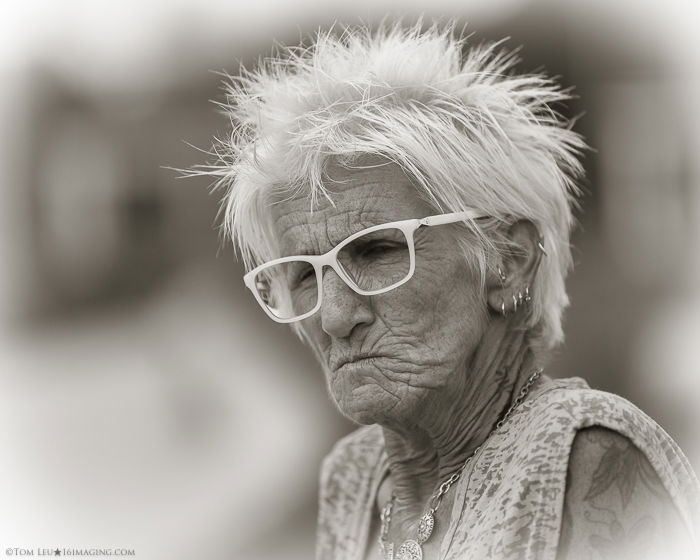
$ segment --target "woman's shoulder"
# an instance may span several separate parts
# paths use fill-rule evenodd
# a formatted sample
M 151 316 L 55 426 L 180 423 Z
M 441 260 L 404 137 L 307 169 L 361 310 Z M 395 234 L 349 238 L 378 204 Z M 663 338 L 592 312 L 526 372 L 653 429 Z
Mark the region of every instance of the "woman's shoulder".
M 317 558 L 355 557 L 353 552 L 357 545 L 357 534 L 364 518 L 371 509 L 372 497 L 376 492 L 383 465 L 384 449 L 383 435 L 380 427 L 375 425 L 362 427 L 339 440 L 324 459 L 321 468 L 317 537 Z
M 652 467 L 663 486 L 686 518 L 700 519 L 700 484 L 686 456 L 670 435 L 653 419 L 629 400 L 617 394 L 590 388 L 585 381 L 579 378 L 556 380 L 528 403 L 529 409 L 525 415 L 523 429 L 539 442 L 535 449 L 551 464 L 559 464 L 563 473 L 564 466 L 570 474 L 571 461 L 579 463 L 584 456 L 594 461 L 593 447 L 607 450 L 606 458 L 635 457 Z M 533 455 L 526 450 L 526 455 Z
M 514 415 L 515 430 L 529 432 L 538 442 L 549 442 L 552 452 L 563 453 L 567 458 L 575 437 L 580 430 L 596 427 L 605 429 L 628 439 L 646 455 L 657 470 L 668 471 L 692 475 L 692 470 L 685 456 L 675 442 L 660 425 L 629 400 L 614 393 L 593 389 L 581 378 L 554 379 L 540 389 L 532 398 L 524 403 L 520 415 Z
M 602 552 L 616 558 L 624 551 L 636 550 L 638 557 L 657 558 L 664 550 L 669 558 L 695 558 L 689 551 L 694 549 L 700 517 L 700 486 L 690 465 L 680 448 L 661 426 L 630 401 L 616 394 L 592 389 L 585 384 L 575 383 L 571 385 L 564 381 L 563 386 L 543 393 L 540 402 L 533 403 L 534 426 L 545 427 L 545 432 L 560 431 L 553 438 L 561 442 L 550 456 L 556 458 L 562 480 L 566 463 L 566 480 L 558 558 L 596 555 Z
M 548 427 L 561 432 L 567 428 L 576 430 L 592 426 L 601 426 L 614 431 L 623 432 L 638 429 L 645 434 L 653 434 L 663 439 L 669 437 L 655 421 L 634 404 L 620 395 L 591 388 L 582 378 L 574 377 L 551 380 L 534 393 L 532 397 L 522 405 L 523 417 L 519 420 L 533 427 Z
M 321 476 L 322 482 L 331 478 L 344 478 L 363 475 L 376 466 L 384 449 L 384 442 L 381 428 L 377 425 L 362 427 L 345 436 L 336 442 L 324 459 L 321 468 Z
M 669 435 L 652 419 L 628 400 L 618 395 L 592 389 L 580 378 L 547 380 L 532 391 L 529 397 L 483 447 L 466 481 L 458 489 L 457 502 L 474 527 L 480 528 L 472 537 L 459 535 L 455 541 L 485 557 L 511 554 L 515 557 L 527 557 L 527 547 L 535 547 L 537 553 L 547 550 L 553 555 L 557 548 L 564 509 L 564 498 L 570 462 L 581 463 L 581 456 L 594 459 L 590 449 L 581 445 L 593 437 L 601 448 L 612 449 L 606 457 L 644 457 L 648 460 L 683 518 L 689 522 L 698 515 L 698 482 L 684 455 Z M 576 436 L 587 431 L 588 439 Z M 523 541 L 522 534 L 528 534 L 530 538 Z

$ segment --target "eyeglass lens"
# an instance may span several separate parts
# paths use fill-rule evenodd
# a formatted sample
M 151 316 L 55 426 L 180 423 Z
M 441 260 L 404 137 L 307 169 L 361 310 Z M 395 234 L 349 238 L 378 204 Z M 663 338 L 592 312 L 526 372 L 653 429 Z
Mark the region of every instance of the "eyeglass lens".
M 402 281 L 409 274 L 411 261 L 408 241 L 402 230 L 394 228 L 387 228 L 364 235 L 344 245 L 337 255 L 337 261 L 354 286 L 363 291 L 376 291 L 388 288 Z M 314 267 L 308 262 L 299 260 L 274 265 L 261 270 L 254 279 L 254 285 L 262 301 L 274 316 L 281 319 L 290 319 L 298 317 L 312 310 L 318 302 L 318 281 Z

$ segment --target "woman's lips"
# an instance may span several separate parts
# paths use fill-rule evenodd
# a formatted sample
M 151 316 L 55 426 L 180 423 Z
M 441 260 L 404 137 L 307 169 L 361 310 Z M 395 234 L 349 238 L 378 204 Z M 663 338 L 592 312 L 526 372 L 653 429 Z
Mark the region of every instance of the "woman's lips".
M 357 366 L 363 365 L 368 362 L 384 357 L 379 355 L 359 355 L 353 357 L 343 358 L 337 361 L 337 365 L 332 369 L 338 370 L 346 366 L 358 365 Z

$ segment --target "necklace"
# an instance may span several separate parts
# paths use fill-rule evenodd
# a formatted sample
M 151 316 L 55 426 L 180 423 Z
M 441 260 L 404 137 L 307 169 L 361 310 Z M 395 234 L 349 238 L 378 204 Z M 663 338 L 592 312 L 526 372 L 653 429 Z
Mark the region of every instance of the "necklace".
M 544 369 L 540 368 L 532 373 L 518 395 L 509 408 L 488 435 L 482 444 L 476 447 L 458 470 L 441 483 L 436 493 L 429 499 L 427 512 L 422 515 L 419 521 L 416 538 L 404 540 L 394 556 L 394 544 L 387 541 L 388 533 L 391 520 L 391 515 L 396 498 L 394 493 L 380 513 L 381 526 L 379 540 L 381 554 L 387 560 L 423 560 L 422 545 L 431 537 L 435 524 L 435 515 L 445 495 L 454 483 L 458 481 L 464 470 L 494 432 L 502 427 L 512 414 L 515 409 L 523 402 L 532 386 L 542 373 Z

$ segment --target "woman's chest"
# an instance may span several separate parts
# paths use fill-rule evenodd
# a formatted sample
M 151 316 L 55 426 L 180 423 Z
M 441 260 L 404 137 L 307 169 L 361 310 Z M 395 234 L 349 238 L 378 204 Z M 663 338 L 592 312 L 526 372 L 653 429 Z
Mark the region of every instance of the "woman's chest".
M 369 538 L 365 552 L 364 560 L 387 560 L 387 556 L 385 556 L 379 543 L 379 537 L 381 529 L 379 520 L 378 519 L 373 522 L 369 532 Z M 440 558 L 441 539 L 439 535 L 421 545 L 422 560 L 431 560 Z M 394 560 L 403 560 L 403 558 L 414 560 L 415 556 L 408 555 L 402 556 L 398 553 L 402 543 L 398 541 L 392 544 L 394 552 L 393 557 Z
M 454 495 L 447 494 L 441 502 L 438 510 L 435 514 L 433 527 L 427 539 L 420 544 L 420 556 L 415 556 L 414 548 L 418 539 L 417 534 L 397 534 L 393 523 L 382 522 L 379 513 L 381 498 L 376 502 L 372 512 L 367 533 L 368 537 L 363 555 L 364 560 L 386 560 L 387 556 L 380 544 L 380 535 L 385 534 L 384 542 L 389 546 L 393 547 L 393 556 L 394 560 L 421 558 L 425 560 L 435 560 L 443 558 L 447 551 L 445 544 L 449 542 L 450 535 L 454 529 L 453 517 L 454 513 Z M 412 541 L 405 549 L 401 546 L 407 541 Z M 380 489 L 379 496 L 383 495 Z

